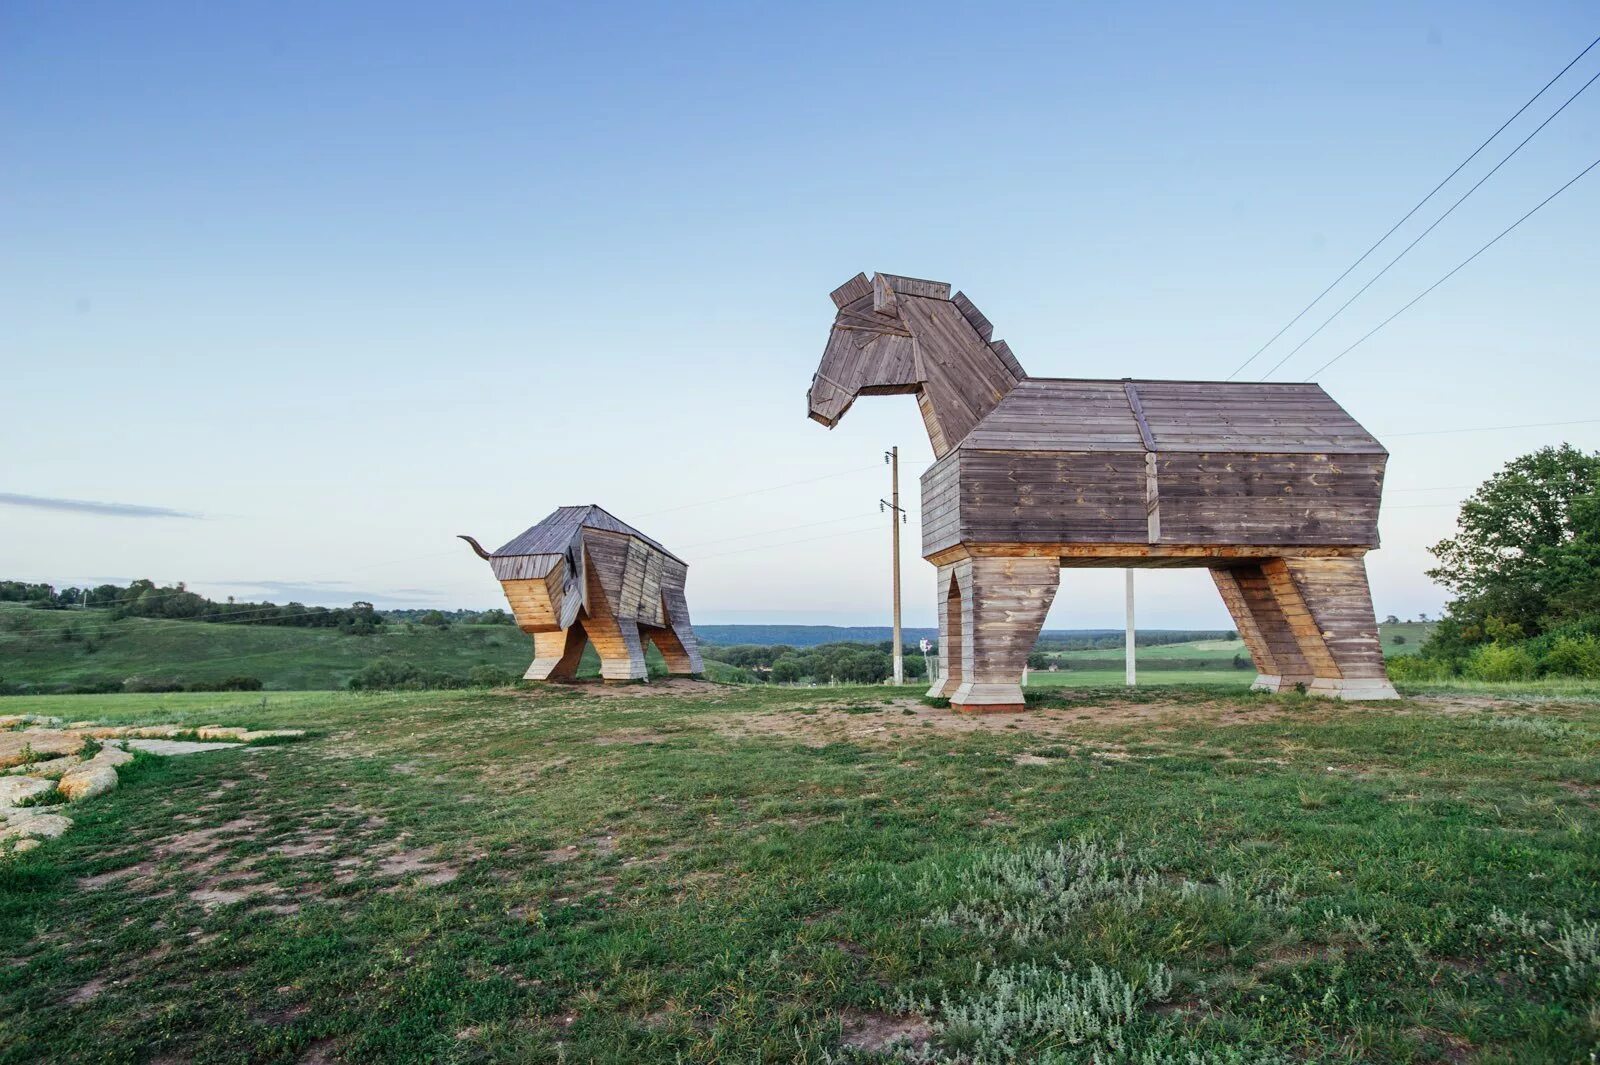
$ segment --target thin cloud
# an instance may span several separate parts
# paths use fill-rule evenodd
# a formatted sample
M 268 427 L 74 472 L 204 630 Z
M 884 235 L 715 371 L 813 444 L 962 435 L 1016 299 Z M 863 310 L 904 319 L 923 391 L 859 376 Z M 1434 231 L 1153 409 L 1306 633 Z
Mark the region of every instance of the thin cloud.
M 4 505 L 79 513 L 87 513 L 119 517 L 203 519 L 203 515 L 162 507 L 123 503 L 78 500 L 7 493 L 0 493 L 0 505 Z

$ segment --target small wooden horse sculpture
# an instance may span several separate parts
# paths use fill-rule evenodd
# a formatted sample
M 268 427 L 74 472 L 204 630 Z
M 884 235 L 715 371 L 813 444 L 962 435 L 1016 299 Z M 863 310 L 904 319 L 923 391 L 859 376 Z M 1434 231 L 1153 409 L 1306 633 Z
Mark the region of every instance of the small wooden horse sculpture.
M 972 301 L 943 283 L 882 274 L 858 275 L 831 293 L 837 317 L 807 397 L 810 417 L 832 428 L 859 395 L 915 394 L 937 459 L 922 478 L 923 556 L 936 566 L 942 672 L 929 694 L 948 697 L 958 710 L 1022 710 L 1020 675 L 1058 588 L 1060 567 L 1208 567 L 1258 670 L 1255 688 L 1274 691 L 1298 688 L 1345 699 L 1396 699 L 1385 669 L 1362 556 L 1378 544 L 1377 520 L 1387 451 L 1316 384 L 1188 382 L 1030 378 Z
M 534 636 L 535 658 L 524 679 L 570 679 L 575 676 L 586 641 L 594 645 L 601 660 L 601 678 L 616 682 L 647 679 L 644 639 L 655 642 L 673 675 L 695 675 L 704 671 L 685 596 L 687 564 L 650 539 L 597 506 L 562 507 L 496 551 L 488 553 L 471 536 L 462 536 L 479 556 L 491 562 L 521 630 Z

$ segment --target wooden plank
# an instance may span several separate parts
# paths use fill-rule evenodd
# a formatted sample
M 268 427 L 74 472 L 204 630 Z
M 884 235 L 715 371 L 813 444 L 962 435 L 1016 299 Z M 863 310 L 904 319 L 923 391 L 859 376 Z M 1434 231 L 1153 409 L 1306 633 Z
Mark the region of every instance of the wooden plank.
M 951 299 L 951 286 L 947 283 L 896 275 L 879 273 L 874 276 L 874 282 L 880 279 L 897 294 L 947 301 Z
M 964 293 L 957 291 L 951 301 L 973 328 L 984 342 L 990 342 L 993 334 L 993 325 L 972 302 Z
M 829 296 L 837 308 L 843 308 L 865 296 L 870 295 L 872 291 L 872 285 L 864 273 L 859 273 L 848 281 L 831 292 Z
M 1156 451 L 1156 445 L 1142 407 L 1139 393 L 1130 379 L 1124 379 L 1123 384 L 1124 392 L 1128 405 L 1138 427 L 1142 444 L 1147 453 Z

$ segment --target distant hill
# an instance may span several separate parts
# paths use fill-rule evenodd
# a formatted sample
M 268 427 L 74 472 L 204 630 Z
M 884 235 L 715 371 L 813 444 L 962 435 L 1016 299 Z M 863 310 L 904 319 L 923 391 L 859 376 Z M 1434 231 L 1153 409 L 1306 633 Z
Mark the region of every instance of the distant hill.
M 783 644 L 799 648 L 841 641 L 875 643 L 892 639 L 892 629 L 888 626 L 769 625 L 749 624 L 715 625 L 695 624 L 695 629 L 702 641 L 719 645 L 750 645 L 765 646 Z M 1138 632 L 1138 643 L 1168 643 L 1183 639 L 1219 638 L 1226 634 L 1221 630 L 1181 630 L 1140 628 Z M 1112 638 L 1121 639 L 1124 630 L 1120 629 L 1045 629 L 1041 635 L 1041 642 Z M 937 628 L 903 628 L 903 639 L 906 647 L 915 647 L 922 637 L 937 641 Z

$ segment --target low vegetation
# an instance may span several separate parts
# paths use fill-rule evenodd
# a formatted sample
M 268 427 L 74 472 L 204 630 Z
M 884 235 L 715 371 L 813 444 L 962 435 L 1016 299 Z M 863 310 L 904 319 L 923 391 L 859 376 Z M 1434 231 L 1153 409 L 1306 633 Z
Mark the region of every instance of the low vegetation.
M 673 682 L 669 686 L 404 693 L 175 694 L 14 698 L 6 708 L 78 719 L 311 728 L 301 743 L 135 764 L 118 791 L 86 806 L 75 830 L 0 867 L 0 1063 L 52 1060 L 238 1062 L 699 1062 L 1548 1063 L 1587 1062 L 1600 1037 L 1600 701 L 1428 697 L 1375 708 L 1199 688 L 1039 692 L 1028 715 L 961 717 L 884 687 L 808 689 Z
M 1461 507 L 1457 534 L 1432 547 L 1439 564 L 1428 575 L 1455 593 L 1445 615 L 1417 657 L 1390 669 L 1397 680 L 1446 681 L 1459 677 L 1484 682 L 1528 681 L 1543 678 L 1600 679 L 1600 456 L 1564 445 L 1542 449 L 1514 460 L 1477 490 Z

